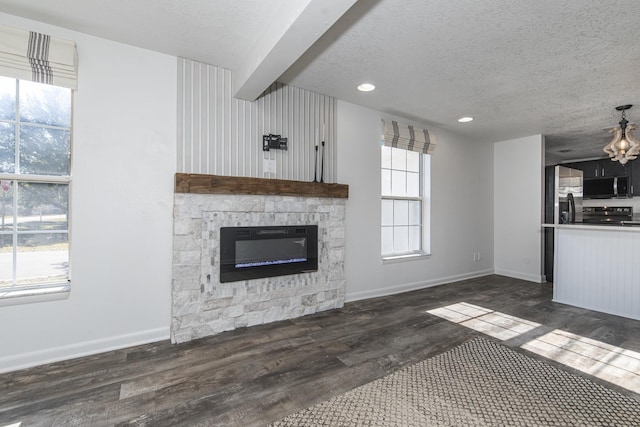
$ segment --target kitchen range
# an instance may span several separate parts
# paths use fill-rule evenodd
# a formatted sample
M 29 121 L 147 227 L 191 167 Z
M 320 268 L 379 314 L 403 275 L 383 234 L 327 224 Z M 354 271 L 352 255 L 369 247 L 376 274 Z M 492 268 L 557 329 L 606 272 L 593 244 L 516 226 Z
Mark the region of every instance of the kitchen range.
M 628 226 L 636 226 L 640 225 L 640 221 L 633 221 L 633 206 L 585 206 L 582 210 L 583 223 L 605 225 Z

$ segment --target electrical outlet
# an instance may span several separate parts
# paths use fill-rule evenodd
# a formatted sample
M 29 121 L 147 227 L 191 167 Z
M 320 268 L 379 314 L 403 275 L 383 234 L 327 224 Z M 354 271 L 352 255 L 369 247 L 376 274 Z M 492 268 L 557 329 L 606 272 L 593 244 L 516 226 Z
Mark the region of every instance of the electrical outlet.
M 481 256 L 480 252 L 477 252 L 476 262 L 482 261 L 481 260 Z
M 473 254 L 473 261 L 476 262 L 477 262 L 477 254 L 475 251 Z
M 276 160 L 274 159 L 263 158 L 263 174 L 271 174 L 271 173 L 275 174 L 276 172 Z

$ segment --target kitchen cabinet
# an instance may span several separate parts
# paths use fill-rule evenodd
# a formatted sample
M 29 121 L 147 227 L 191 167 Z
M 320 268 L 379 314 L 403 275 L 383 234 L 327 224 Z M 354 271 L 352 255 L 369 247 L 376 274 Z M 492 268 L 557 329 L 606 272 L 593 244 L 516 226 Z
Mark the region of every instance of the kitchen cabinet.
M 574 162 L 566 166 L 574 169 L 583 170 L 583 179 L 595 178 L 599 176 L 600 170 L 600 160 L 594 160 L 592 161 Z
M 605 159 L 601 159 L 579 162 L 574 162 L 566 166 L 576 169 L 583 170 L 583 179 L 606 177 L 610 177 L 630 175 L 630 168 L 628 164 L 623 165 L 618 162 L 611 161 L 611 160 L 607 158 Z
M 631 174 L 630 181 L 631 179 L 631 194 L 634 198 L 640 196 L 640 163 L 635 163 L 640 161 L 640 158 L 629 162 Z
M 612 176 L 629 176 L 630 186 L 631 184 L 630 194 L 634 197 L 640 197 L 640 158 L 628 162 L 627 164 L 623 165 L 618 162 L 614 162 L 607 158 L 594 160 L 568 163 L 562 165 L 575 169 L 582 170 L 584 179 L 598 178 Z
M 604 159 L 600 161 L 601 165 L 602 176 L 625 176 L 630 174 L 629 169 L 630 169 L 628 164 L 621 164 L 617 161 L 613 161 L 610 159 Z

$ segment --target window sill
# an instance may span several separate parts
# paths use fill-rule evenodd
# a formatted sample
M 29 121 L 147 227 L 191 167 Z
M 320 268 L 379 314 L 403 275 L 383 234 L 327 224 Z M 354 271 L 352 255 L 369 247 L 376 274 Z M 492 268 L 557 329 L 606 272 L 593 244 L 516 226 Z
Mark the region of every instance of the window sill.
M 400 255 L 388 256 L 382 256 L 382 264 L 388 264 L 418 260 L 427 259 L 431 257 L 431 254 L 427 253 L 417 253 L 413 254 Z
M 59 283 L 34 287 L 19 287 L 7 289 L 0 289 L 0 307 L 41 302 L 67 299 L 70 292 L 70 283 Z

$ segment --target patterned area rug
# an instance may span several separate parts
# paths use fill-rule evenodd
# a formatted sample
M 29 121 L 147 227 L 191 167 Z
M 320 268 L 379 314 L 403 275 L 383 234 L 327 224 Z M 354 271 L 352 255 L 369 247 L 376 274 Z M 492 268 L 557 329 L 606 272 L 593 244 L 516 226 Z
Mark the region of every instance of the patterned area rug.
M 493 426 L 640 426 L 640 402 L 581 377 L 569 373 L 521 354 L 504 346 L 482 338 L 475 338 L 446 352 L 367 384 L 317 405 L 291 415 L 270 425 L 275 427 L 304 426 Z

